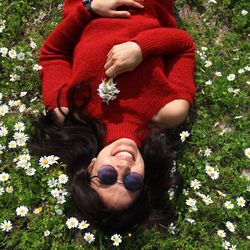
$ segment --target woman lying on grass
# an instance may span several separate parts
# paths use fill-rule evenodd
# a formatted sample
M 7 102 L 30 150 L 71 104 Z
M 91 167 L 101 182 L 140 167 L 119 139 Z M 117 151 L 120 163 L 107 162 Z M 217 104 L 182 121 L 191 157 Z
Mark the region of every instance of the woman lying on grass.
M 143 1 L 127 0 L 94 0 L 90 3 L 80 0 L 69 0 L 65 2 L 62 21 L 46 40 L 41 49 L 40 62 L 42 66 L 42 87 L 43 101 L 46 106 L 47 114 L 36 123 L 36 133 L 33 139 L 33 152 L 39 155 L 52 154 L 59 156 L 72 169 L 72 197 L 80 217 L 87 219 L 94 225 L 106 232 L 119 232 L 127 230 L 137 224 L 158 224 L 165 225 L 172 217 L 167 202 L 167 190 L 177 184 L 177 177 L 171 175 L 173 155 L 178 143 L 173 129 L 184 121 L 195 96 L 193 76 L 194 70 L 194 52 L 195 46 L 190 36 L 184 31 L 176 28 L 176 22 L 173 16 L 173 0 L 147 0 Z

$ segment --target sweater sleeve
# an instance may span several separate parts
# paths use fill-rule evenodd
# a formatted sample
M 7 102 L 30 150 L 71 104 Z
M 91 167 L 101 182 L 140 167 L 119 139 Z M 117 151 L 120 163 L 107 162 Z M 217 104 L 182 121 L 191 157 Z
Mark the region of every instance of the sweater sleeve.
M 57 96 L 60 89 L 61 89 L 60 106 L 68 106 L 67 93 L 71 83 L 72 67 L 71 63 L 73 50 L 76 44 L 79 39 L 83 29 L 91 17 L 88 11 L 83 5 L 81 0 L 66 0 L 63 13 L 64 17 L 62 21 L 48 37 L 42 46 L 40 52 L 40 65 L 43 67 L 41 72 L 42 88 L 43 102 L 48 110 L 51 110 L 57 107 Z
M 150 30 L 144 31 L 139 34 L 132 40 L 138 43 L 141 48 L 144 59 L 151 55 L 164 55 L 165 71 L 166 76 L 168 80 L 166 85 L 172 94 L 172 99 L 186 99 L 191 105 L 193 102 L 196 94 L 194 82 L 195 56 L 195 45 L 190 35 L 185 31 L 180 29 L 174 28 L 156 28 Z
M 185 31 L 180 29 L 174 28 L 165 28 L 161 27 L 140 32 L 137 36 L 130 40 L 138 43 L 142 51 L 143 57 L 144 59 L 151 55 L 168 55 L 193 51 L 195 47 L 194 43 L 190 35 Z

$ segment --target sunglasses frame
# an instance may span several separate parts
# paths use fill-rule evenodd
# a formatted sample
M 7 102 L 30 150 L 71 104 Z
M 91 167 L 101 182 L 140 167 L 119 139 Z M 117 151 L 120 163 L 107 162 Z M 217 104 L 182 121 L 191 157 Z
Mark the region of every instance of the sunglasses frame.
M 98 175 L 99 173 L 99 172 L 104 166 L 105 168 L 105 166 L 110 168 L 111 170 L 112 168 L 115 173 L 116 171 L 116 181 L 114 183 L 110 184 L 106 184 L 100 179 L 99 175 L 92 176 L 88 179 L 90 179 L 90 181 L 94 178 L 98 178 L 99 182 L 104 185 L 111 186 L 117 183 L 119 184 L 123 184 L 126 189 L 131 192 L 135 192 L 143 190 L 144 186 L 144 179 L 141 174 L 139 174 L 135 172 L 130 172 L 126 175 L 125 176 L 123 180 L 123 182 L 121 182 L 117 181 L 117 177 L 118 175 L 117 171 L 113 166 L 109 165 L 103 165 L 103 167 L 102 165 L 98 171 Z M 136 190 L 133 190 L 135 191 L 128 189 L 130 188 L 127 188 L 124 182 L 125 178 L 129 175 L 131 174 L 134 174 L 141 177 L 142 181 L 143 179 L 140 189 Z

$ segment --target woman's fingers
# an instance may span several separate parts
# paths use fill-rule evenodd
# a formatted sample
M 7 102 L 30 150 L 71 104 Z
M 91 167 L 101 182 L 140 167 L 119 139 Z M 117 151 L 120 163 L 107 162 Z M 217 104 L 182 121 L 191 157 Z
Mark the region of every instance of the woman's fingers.
M 138 2 L 140 2 L 140 1 L 143 2 L 143 0 L 137 0 L 139 1 L 132 0 L 122 0 L 118 1 L 119 5 L 116 7 L 121 6 L 129 6 L 139 8 L 144 8 L 144 6 Z
M 108 15 L 110 16 L 108 17 L 121 18 L 125 18 L 130 16 L 131 15 L 128 11 L 124 11 L 110 10 Z

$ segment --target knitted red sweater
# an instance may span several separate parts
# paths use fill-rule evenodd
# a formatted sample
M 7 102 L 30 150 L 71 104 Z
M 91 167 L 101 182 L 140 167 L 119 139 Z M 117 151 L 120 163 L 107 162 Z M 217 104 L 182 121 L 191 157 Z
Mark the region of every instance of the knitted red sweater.
M 101 120 L 107 127 L 106 143 L 122 137 L 133 139 L 139 146 L 147 134 L 147 124 L 160 108 L 174 99 L 187 99 L 192 105 L 195 95 L 195 90 L 193 77 L 195 60 L 194 55 L 195 45 L 187 32 L 176 28 L 176 23 L 172 13 L 173 5 L 172 0 L 144 0 L 144 9 L 130 9 L 131 18 L 112 18 L 94 17 L 93 19 L 82 4 L 82 0 L 67 0 L 64 7 L 64 19 L 49 36 L 41 48 L 40 61 L 42 68 L 42 87 L 43 101 L 49 111 L 57 106 L 56 99 L 59 89 L 66 84 L 62 91 L 60 106 L 67 106 L 67 92 L 71 86 L 82 81 L 90 82 L 93 94 L 85 112 L 90 115 Z M 101 100 L 97 93 L 98 86 L 105 77 L 105 71 L 104 67 L 108 52 L 113 46 L 128 41 L 134 41 L 138 43 L 143 53 L 143 62 L 132 72 L 123 73 L 114 79 L 120 91 L 117 98 L 108 105 Z

